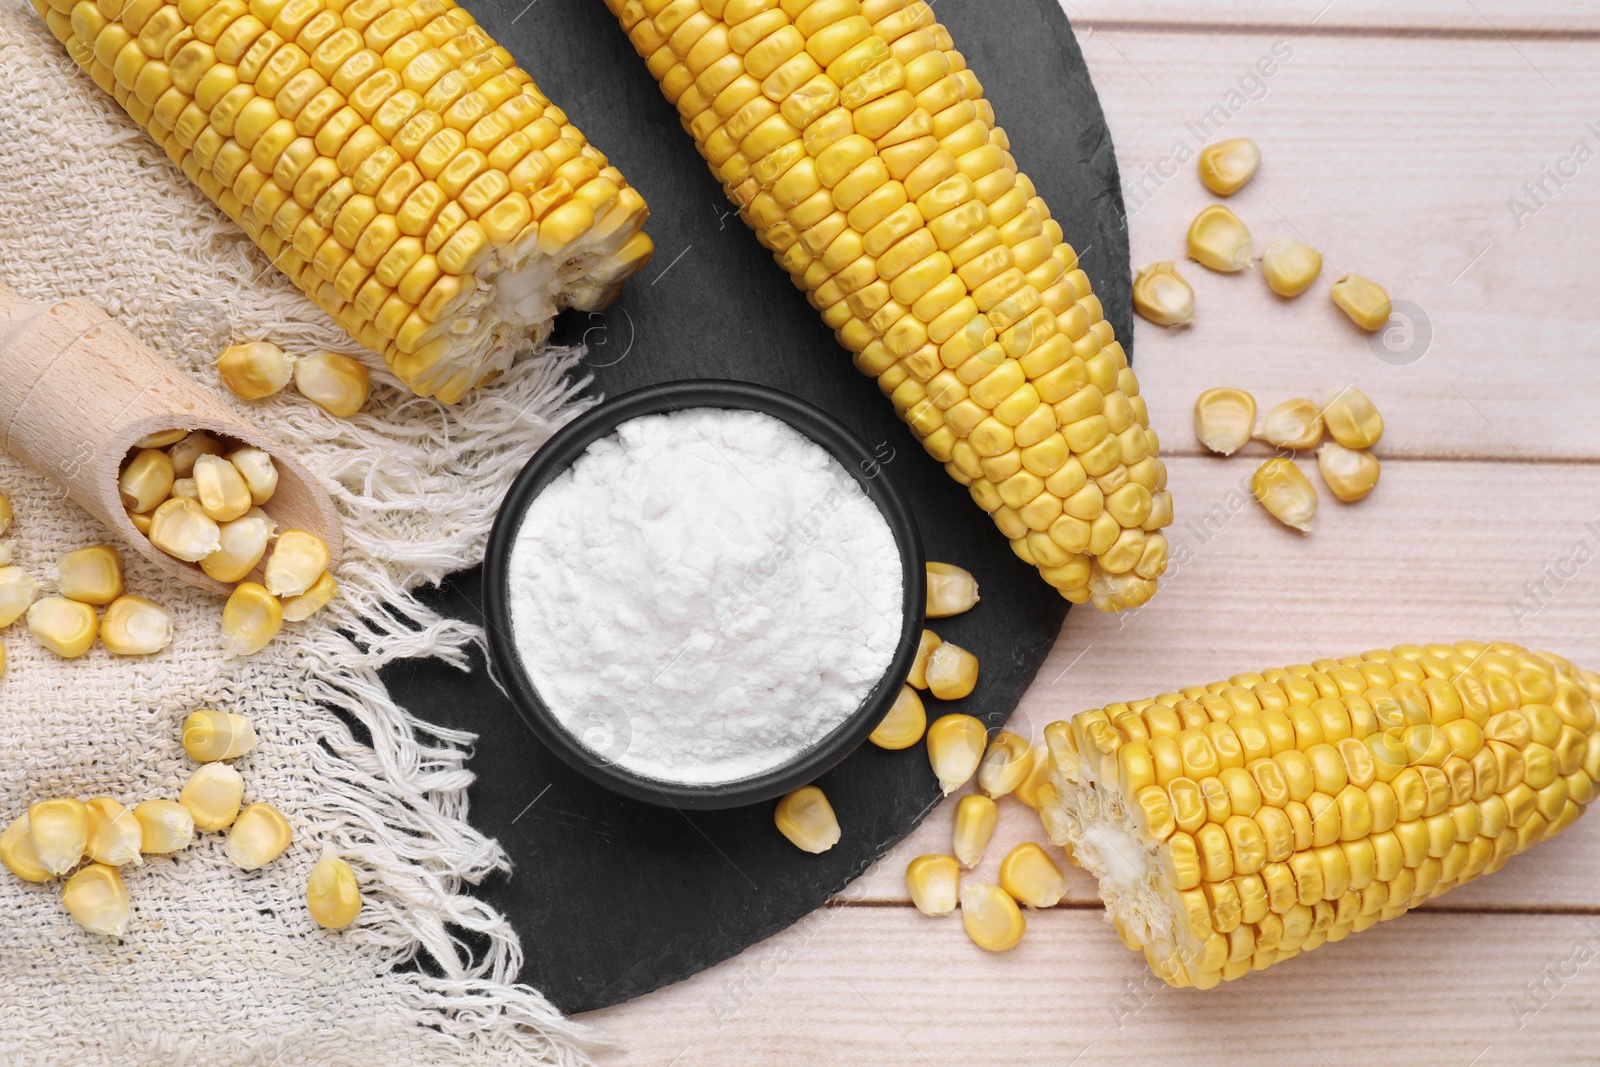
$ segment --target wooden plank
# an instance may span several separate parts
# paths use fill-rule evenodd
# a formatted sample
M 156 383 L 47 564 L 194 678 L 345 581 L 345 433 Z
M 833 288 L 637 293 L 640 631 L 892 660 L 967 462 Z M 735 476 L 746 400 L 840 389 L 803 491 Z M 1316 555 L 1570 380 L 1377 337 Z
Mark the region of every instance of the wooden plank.
M 1025 1067 L 1131 1064 L 1587 1063 L 1593 1061 L 1594 999 L 1600 992 L 1600 922 L 1592 917 L 1428 914 L 1408 916 L 1207 992 L 1168 989 L 1149 974 L 1140 955 L 1127 951 L 1095 913 L 1059 908 L 1031 915 L 1023 944 L 1001 956 L 984 953 L 966 940 L 956 916 L 931 921 L 908 909 L 848 906 L 826 910 L 712 970 L 634 1001 L 582 1017 L 617 1044 L 605 1054 L 608 1064 L 710 1067 L 800 1063 L 823 1065 L 1007 1063 Z
M 1600 200 L 1600 162 L 1579 167 L 1572 155 L 1577 141 L 1600 153 L 1600 114 L 1583 110 L 1600 86 L 1590 44 L 1537 41 L 1404 39 L 1121 32 L 1079 34 L 1116 142 L 1125 185 L 1135 265 L 1175 258 L 1197 291 L 1197 323 L 1175 332 L 1138 321 L 1134 356 L 1153 421 L 1168 452 L 1193 451 L 1192 404 L 1199 391 L 1222 384 L 1250 389 L 1263 406 L 1353 383 L 1373 397 L 1388 419 L 1384 454 L 1434 457 L 1589 458 L 1600 456 L 1600 376 L 1581 369 L 1580 355 L 1592 346 L 1589 281 L 1582 269 Z M 1266 155 L 1261 174 L 1229 203 L 1253 230 L 1258 251 L 1275 239 L 1299 236 L 1325 255 L 1324 278 L 1294 302 L 1275 298 L 1254 271 L 1228 277 L 1183 261 L 1186 226 L 1211 197 L 1184 160 L 1210 138 L 1254 136 Z M 1379 280 L 1420 326 L 1393 350 L 1355 329 L 1329 301 L 1326 286 L 1348 270 Z M 1577 174 L 1558 189 L 1540 170 L 1558 164 Z M 1540 207 L 1521 186 L 1541 180 L 1550 191 Z M 1507 202 L 1515 196 L 1533 212 L 1514 219 Z M 1040 168 L 1020 143 L 1014 149 L 1023 167 Z
M 1390 461 L 1374 494 L 1358 505 L 1341 505 L 1324 492 L 1313 533 L 1303 537 L 1273 522 L 1243 487 L 1256 464 L 1254 459 L 1178 458 L 1169 467 L 1179 515 L 1172 534 L 1176 564 L 1151 605 L 1129 617 L 1073 610 L 1054 651 L 1011 719 L 1012 728 L 1039 738 L 1045 723 L 1115 700 L 1138 698 L 1236 673 L 1408 642 L 1488 638 L 1550 648 L 1584 665 L 1600 665 L 1600 475 L 1592 465 L 1547 465 L 1537 472 L 1522 463 Z M 1588 815 L 1560 839 L 1443 899 L 1443 907 L 1600 907 L 1600 815 Z M 918 854 L 948 850 L 953 801 L 945 801 L 914 834 L 846 891 L 849 898 L 904 901 L 903 865 Z M 1004 816 L 981 873 L 991 876 L 1004 852 L 1020 840 L 1043 839 L 1034 814 L 1015 801 L 1003 803 Z M 1073 871 L 1072 900 L 1097 900 L 1088 876 Z M 923 759 L 921 747 L 905 752 L 906 759 Z
M 1125 28 L 1154 26 L 1191 32 L 1220 27 L 1280 26 L 1301 33 L 1434 33 L 1489 36 L 1525 36 L 1543 34 L 1579 34 L 1600 31 L 1600 10 L 1592 4 L 1563 4 L 1553 0 L 1478 0 L 1474 4 L 1453 0 L 1415 0 L 1402 6 L 1377 0 L 1232 0 L 1224 4 L 1197 4 L 1183 0 L 1142 0 L 1134 4 L 1112 0 L 1062 0 L 1062 7 L 1081 31 L 1089 25 L 1112 32 Z

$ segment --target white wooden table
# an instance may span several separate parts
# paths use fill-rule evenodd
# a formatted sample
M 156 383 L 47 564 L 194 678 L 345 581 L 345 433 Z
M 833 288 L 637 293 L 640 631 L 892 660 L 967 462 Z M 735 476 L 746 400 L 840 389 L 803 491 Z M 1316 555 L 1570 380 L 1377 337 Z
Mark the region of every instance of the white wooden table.
M 1189 166 L 1165 165 L 1180 145 L 1192 153 L 1203 114 L 1226 136 L 1251 135 L 1266 154 L 1261 175 L 1231 201 L 1258 241 L 1298 235 L 1325 254 L 1320 286 L 1293 303 L 1274 299 L 1256 273 L 1229 277 L 1182 265 L 1198 293 L 1198 323 L 1176 334 L 1139 322 L 1135 360 L 1178 501 L 1173 540 L 1192 554 L 1147 609 L 1128 619 L 1075 610 L 1012 724 L 1029 731 L 1086 708 L 1256 669 L 1398 643 L 1477 638 L 1516 640 L 1600 668 L 1600 319 L 1594 264 L 1600 207 L 1600 3 L 1580 0 L 1374 0 L 1066 0 L 1114 133 L 1124 180 L 1143 184 L 1129 199 L 1134 263 L 1181 258 L 1187 221 L 1210 199 Z M 1012 952 L 990 956 L 965 939 L 958 916 L 927 920 L 909 905 L 902 875 L 909 858 L 948 849 L 953 800 L 827 908 L 707 973 L 586 1019 L 617 1043 L 606 1063 L 664 1065 L 1307 1063 L 1541 1064 L 1600 1060 L 1600 815 L 1588 815 L 1558 840 L 1414 914 L 1206 993 L 1166 989 L 1105 925 L 1090 878 L 1073 869 L 1068 901 L 1030 916 L 1027 938 Z M 1314 534 L 1304 538 L 1275 524 L 1247 497 L 1252 458 L 1200 455 L 1190 428 L 1194 396 L 1214 384 L 1249 388 L 1263 406 L 1347 383 L 1367 391 L 1386 416 L 1381 487 L 1363 504 L 1342 507 L 1325 491 Z M 1419 323 L 1414 342 L 1377 354 L 1326 299 L 1326 283 L 1351 270 L 1378 279 Z M 993 881 L 998 860 L 1016 841 L 1042 838 L 1035 814 L 1012 801 L 977 876 Z M 1293 52 L 1265 79 L 1251 73 L 1276 44 Z

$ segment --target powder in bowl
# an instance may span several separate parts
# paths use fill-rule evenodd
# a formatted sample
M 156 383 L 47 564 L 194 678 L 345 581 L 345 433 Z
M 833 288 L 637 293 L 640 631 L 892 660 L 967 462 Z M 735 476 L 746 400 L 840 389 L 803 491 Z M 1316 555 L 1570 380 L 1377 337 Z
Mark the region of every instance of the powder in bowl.
M 845 468 L 826 450 L 781 420 L 759 412 L 696 408 L 632 419 L 590 448 L 536 496 L 525 513 L 510 552 L 507 588 L 512 638 L 524 668 L 550 711 L 597 757 L 648 778 L 683 784 L 723 784 L 775 769 L 816 744 L 857 710 L 890 667 L 902 631 L 903 563 L 887 521 Z

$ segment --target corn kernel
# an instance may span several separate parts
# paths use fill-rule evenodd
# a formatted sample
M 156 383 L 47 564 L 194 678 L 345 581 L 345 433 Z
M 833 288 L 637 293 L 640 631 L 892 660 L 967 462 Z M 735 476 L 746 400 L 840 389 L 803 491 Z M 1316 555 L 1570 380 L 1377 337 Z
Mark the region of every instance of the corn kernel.
M 977 773 L 979 786 L 989 797 L 998 798 L 1014 791 L 1028 775 L 1033 766 L 1031 744 L 1025 739 L 1011 731 L 999 730 L 991 739 L 981 759 Z
M 1207 145 L 1199 154 L 1197 167 L 1202 183 L 1218 196 L 1230 196 L 1249 181 L 1257 173 L 1262 159 L 1260 149 L 1254 141 L 1248 138 L 1234 138 Z
M 1228 388 L 1215 388 L 1204 391 L 1196 400 L 1194 411 L 1195 432 L 1199 442 L 1211 451 L 1225 456 L 1231 455 L 1251 439 L 1256 419 L 1256 404 L 1252 395 L 1240 389 Z
M 1041 744 L 1033 744 L 1030 751 L 1030 767 L 1027 774 L 1014 791 L 1014 795 L 1028 807 L 1039 810 L 1041 804 L 1040 791 L 1050 781 L 1051 763 L 1046 747 Z
M 1194 291 L 1170 261 L 1162 261 L 1140 268 L 1133 285 L 1133 305 L 1139 314 L 1155 324 L 1169 327 L 1186 326 L 1193 322 L 1195 312 Z
M 33 847 L 27 813 L 23 813 L 0 834 L 0 860 L 15 874 L 24 880 L 37 883 L 49 880 L 54 875 L 40 863 Z
M 0 566 L 0 627 L 8 626 L 28 611 L 37 590 L 37 583 L 20 566 Z
M 258 802 L 245 807 L 234 820 L 224 848 L 229 859 L 242 870 L 252 871 L 264 866 L 283 853 L 292 841 L 292 832 L 288 822 L 280 812 L 270 804 Z
M 1360 275 L 1347 274 L 1331 287 L 1331 296 L 1334 302 L 1358 327 L 1369 332 L 1374 332 L 1383 328 L 1389 320 L 1392 309 L 1390 300 L 1386 292 L 1374 282 Z
M 986 747 L 987 732 L 982 722 L 971 715 L 951 714 L 940 717 L 927 729 L 927 748 L 931 766 L 943 789 L 944 794 L 948 795 L 966 783 L 975 773 Z
M 1350 449 L 1334 441 L 1324 442 L 1317 452 L 1318 467 L 1324 482 L 1337 499 L 1347 503 L 1361 500 L 1375 488 L 1380 476 L 1380 462 L 1365 449 Z
M 142 863 L 141 849 L 143 833 L 142 827 L 132 812 L 111 797 L 101 796 L 86 802 L 88 825 L 86 855 L 94 862 L 118 867 L 131 863 L 137 865 Z
M 370 374 L 360 361 L 328 350 L 298 360 L 294 368 L 294 378 L 297 390 L 334 416 L 348 417 L 357 413 L 366 402 L 370 386 Z
M 257 341 L 225 348 L 218 357 L 217 368 L 224 383 L 235 395 L 248 400 L 260 399 L 279 392 L 287 385 L 294 373 L 294 361 L 277 345 L 267 341 Z
M 120 474 L 118 482 L 119 495 L 125 508 L 136 513 L 148 513 L 169 497 L 175 476 L 171 459 L 166 453 L 154 448 L 148 448 L 138 452 Z
M 142 830 L 141 851 L 146 854 L 169 854 L 185 848 L 192 842 L 195 826 L 193 817 L 185 807 L 176 801 L 161 799 L 141 801 L 132 811 Z
M 1349 449 L 1369 449 L 1383 436 L 1384 424 L 1381 415 L 1368 397 L 1351 385 L 1331 393 L 1323 406 L 1323 418 L 1329 433 L 1335 441 Z
M 77 872 L 62 887 L 62 903 L 75 920 L 89 932 L 114 937 L 125 935 L 131 911 L 131 901 L 118 868 L 94 862 Z
M 35 857 L 41 866 L 53 875 L 63 875 L 79 863 L 87 846 L 88 812 L 84 803 L 74 798 L 59 798 L 34 803 L 28 810 L 29 833 Z
M 81 603 L 104 606 L 121 596 L 123 588 L 123 571 L 117 551 L 109 545 L 100 544 L 73 551 L 62 557 L 59 562 L 57 588 L 60 594 Z
M 1220 205 L 1212 205 L 1203 209 L 1192 222 L 1187 235 L 1187 250 L 1189 258 L 1219 272 L 1239 272 L 1249 267 L 1253 258 L 1253 247 L 1251 235 L 1240 219 L 1229 209 Z
M 914 858 L 907 867 L 905 879 L 913 904 L 922 914 L 932 917 L 941 917 L 951 914 L 957 907 L 959 898 L 960 866 L 954 857 L 941 854 L 931 854 Z
M 956 859 L 969 870 L 981 863 L 983 854 L 997 824 L 998 810 L 994 800 L 981 794 L 970 794 L 961 798 L 956 807 L 952 838 L 952 851 Z
M 1318 252 L 1302 242 L 1291 239 L 1281 239 L 1270 244 L 1263 253 L 1261 260 L 1262 273 L 1270 289 L 1281 297 L 1292 298 L 1306 290 L 1320 274 L 1323 259 Z
M 927 667 L 933 653 L 942 642 L 938 635 L 925 628 L 920 635 L 918 648 L 906 682 L 916 689 L 928 689 Z
M 957 615 L 971 609 L 979 600 L 978 586 L 974 577 L 963 568 L 946 563 L 930 562 L 926 564 L 926 614 L 928 618 L 942 618 Z
M 978 661 L 972 653 L 949 642 L 941 642 L 929 657 L 926 673 L 929 689 L 935 697 L 945 700 L 953 700 L 967 696 L 973 691 L 978 677 Z
M 219 525 L 219 548 L 199 561 L 202 569 L 209 576 L 221 582 L 230 583 L 241 581 L 251 573 L 265 555 L 275 527 L 270 518 L 256 508 L 242 516 Z
M 267 559 L 264 572 L 266 588 L 275 596 L 284 597 L 297 596 L 307 591 L 327 569 L 330 561 L 330 554 L 327 544 L 315 535 L 301 529 L 288 529 L 281 534 Z
M 818 854 L 828 851 L 840 840 L 841 830 L 834 812 L 826 797 L 817 786 L 804 786 L 786 795 L 779 800 L 775 809 L 774 820 L 778 830 L 795 846 L 808 853 Z
M 253 505 L 260 506 L 270 500 L 278 484 L 278 472 L 269 454 L 260 448 L 244 447 L 228 453 L 225 458 L 238 470 L 248 489 Z
M 147 599 L 131 595 L 125 595 L 115 600 L 108 606 L 100 625 L 100 638 L 109 652 L 124 656 L 151 655 L 167 647 L 173 636 L 172 616 L 161 606 Z
M 1256 430 L 1256 437 L 1278 447 L 1294 450 L 1314 448 L 1322 438 L 1324 426 L 1321 410 L 1307 398 L 1295 398 L 1279 404 L 1265 414 Z
M 225 451 L 224 446 L 212 436 L 202 431 L 196 431 L 190 433 L 167 450 L 173 464 L 175 478 L 181 479 L 191 476 L 196 461 L 200 455 L 210 455 L 221 456 Z
M 179 793 L 179 802 L 190 814 L 197 829 L 208 831 L 222 830 L 232 825 L 240 810 L 244 788 L 243 777 L 232 765 L 219 762 L 206 762 L 194 772 Z
M 926 713 L 922 702 L 915 690 L 908 685 L 903 685 L 892 707 L 868 738 L 872 743 L 887 750 L 900 750 L 910 747 L 922 738 L 926 728 Z
M 330 602 L 337 593 L 337 583 L 330 573 L 325 571 L 305 593 L 284 599 L 283 604 L 283 619 L 290 622 L 300 621 L 310 616 Z
M 191 476 L 175 479 L 170 497 L 188 499 L 198 502 L 198 491 L 195 481 Z M 147 519 L 147 527 L 145 531 L 148 537 L 149 516 Z
M 164 449 L 171 445 L 176 443 L 188 435 L 189 431 L 179 428 L 151 433 L 138 440 L 133 447 L 138 450 L 151 449 Z
M 1067 885 L 1064 874 L 1041 846 L 1032 842 L 1024 842 L 1014 847 L 1002 861 L 999 875 L 1000 885 L 1007 893 L 1021 903 L 1034 908 L 1054 907 L 1066 893 Z
M 221 632 L 224 639 L 224 653 L 227 657 L 250 655 L 266 646 L 282 627 L 282 603 L 259 583 L 242 582 L 236 586 L 224 607 L 221 623 Z
M 196 499 L 175 495 L 158 507 L 152 516 L 149 538 L 157 548 L 178 559 L 195 563 L 221 548 L 219 526 L 203 509 Z
M 1279 457 L 1265 461 L 1252 477 L 1252 492 L 1270 514 L 1281 522 L 1304 533 L 1310 532 L 1317 505 L 1317 494 L 1310 482 L 1294 463 L 1287 458 Z
M 64 658 L 77 658 L 88 651 L 97 636 L 98 620 L 93 607 L 59 596 L 50 596 L 35 602 L 27 611 L 27 625 L 30 632 L 47 648 Z
M 996 952 L 1008 950 L 1016 945 L 1025 933 L 1026 923 L 1014 899 L 998 886 L 984 883 L 967 883 L 960 888 L 960 897 L 963 926 L 973 942 L 983 949 Z
M 232 463 L 222 456 L 202 455 L 197 458 L 193 472 L 198 501 L 205 514 L 218 523 L 231 521 L 244 515 L 252 505 L 252 495 L 242 475 Z
M 200 709 L 187 716 L 182 727 L 182 743 L 189 756 L 199 762 L 205 763 L 217 760 L 234 759 L 247 754 L 256 744 L 257 736 L 249 719 L 245 716 L 208 709 Z
M 4 533 L 9 527 L 14 518 L 13 509 L 9 499 L 0 493 L 0 533 Z
M 306 895 L 308 911 L 317 924 L 328 929 L 341 929 L 354 921 L 362 908 L 362 901 L 355 875 L 349 864 L 339 858 L 327 857 L 314 865 L 308 877 Z

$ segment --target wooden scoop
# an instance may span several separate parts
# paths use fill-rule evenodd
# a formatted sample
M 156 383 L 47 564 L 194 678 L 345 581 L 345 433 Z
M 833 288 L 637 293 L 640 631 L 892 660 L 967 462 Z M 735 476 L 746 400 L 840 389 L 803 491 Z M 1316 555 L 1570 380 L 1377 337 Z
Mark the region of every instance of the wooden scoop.
M 59 481 L 70 498 L 117 532 L 131 547 L 169 573 L 199 587 L 226 595 L 232 587 L 209 577 L 196 565 L 175 559 L 155 547 L 129 520 L 117 486 L 121 468 L 136 442 L 152 434 L 176 429 L 201 430 L 260 448 L 270 455 L 279 473 L 278 488 L 262 509 L 283 529 L 302 528 L 324 539 L 335 565 L 342 554 L 342 527 L 329 495 L 308 469 L 279 442 L 245 421 L 166 360 L 159 357 L 93 305 L 77 298 L 49 304 L 27 302 L 0 284 L 0 446 L 38 472 Z

